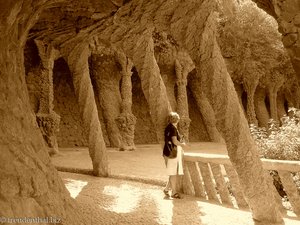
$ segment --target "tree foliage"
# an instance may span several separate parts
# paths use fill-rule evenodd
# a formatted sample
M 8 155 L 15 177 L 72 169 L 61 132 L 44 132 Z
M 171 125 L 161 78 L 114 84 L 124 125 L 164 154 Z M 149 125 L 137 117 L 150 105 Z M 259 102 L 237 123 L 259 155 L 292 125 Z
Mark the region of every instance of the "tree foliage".
M 252 83 L 259 80 L 259 86 L 266 86 L 271 82 L 281 82 L 294 73 L 288 56 L 282 44 L 281 36 L 277 29 L 277 22 L 270 16 L 256 6 L 252 1 L 245 0 L 235 4 L 233 13 L 229 15 L 224 13 L 220 15 L 219 40 L 223 56 L 226 60 L 229 72 L 234 82 L 239 83 Z
M 264 128 L 257 127 L 251 123 L 250 130 L 251 134 L 257 145 L 261 155 L 261 157 L 273 159 L 288 160 L 300 160 L 300 110 L 295 108 L 289 108 L 289 115 L 286 115 L 281 118 L 281 126 L 279 126 L 277 122 L 270 119 L 268 131 Z

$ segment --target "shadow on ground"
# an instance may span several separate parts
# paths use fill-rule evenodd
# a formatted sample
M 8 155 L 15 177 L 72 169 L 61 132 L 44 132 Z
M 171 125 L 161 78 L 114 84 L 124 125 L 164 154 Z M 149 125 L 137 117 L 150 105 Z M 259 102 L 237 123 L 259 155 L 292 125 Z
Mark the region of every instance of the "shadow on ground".
M 86 224 L 125 225 L 129 224 L 134 225 L 172 225 L 254 225 L 250 212 L 226 207 L 217 204 L 213 204 L 198 198 L 184 195 L 182 199 L 171 200 L 165 198 L 160 186 L 145 184 L 139 182 L 127 181 L 109 178 L 100 178 L 86 175 L 61 172 L 59 173 L 71 195 L 77 202 L 84 216 Z M 289 219 L 285 219 L 285 225 L 300 225 L 300 221 Z
M 124 178 L 133 178 L 138 181 L 147 181 L 145 182 L 136 182 L 122 179 L 106 178 L 102 178 L 80 174 L 61 172 L 59 173 L 71 195 L 75 199 L 84 215 L 86 224 L 124 225 L 128 224 L 135 225 L 167 224 L 178 225 L 186 224 L 191 225 L 254 225 L 250 212 L 229 208 L 215 204 L 210 203 L 203 199 L 185 195 L 183 199 L 170 200 L 165 198 L 162 189 L 161 185 L 165 183 L 166 179 L 164 164 L 159 145 L 146 145 L 144 146 L 138 146 L 138 150 L 131 152 L 121 152 L 114 149 L 108 149 L 108 155 L 110 168 L 112 176 Z M 79 148 L 75 149 L 62 149 L 60 154 L 52 158 L 54 165 L 58 166 L 87 169 L 91 169 L 91 161 L 86 148 Z M 219 153 L 226 154 L 226 150 L 223 146 L 207 145 L 202 143 L 191 147 L 190 151 L 194 152 Z M 285 219 L 285 225 L 300 225 L 300 221 L 291 219 Z M 152 184 L 161 184 L 160 186 Z

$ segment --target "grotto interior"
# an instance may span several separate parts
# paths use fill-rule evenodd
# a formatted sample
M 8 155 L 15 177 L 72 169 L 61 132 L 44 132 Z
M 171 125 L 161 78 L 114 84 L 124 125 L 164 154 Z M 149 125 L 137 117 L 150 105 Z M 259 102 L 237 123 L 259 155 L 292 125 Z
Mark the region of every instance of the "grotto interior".
M 256 146 L 250 135 L 248 122 L 266 127 L 270 118 L 277 120 L 285 114 L 289 107 L 299 107 L 300 95 L 298 82 L 300 77 L 300 3 L 295 0 L 278 1 L 264 0 L 242 1 L 188 0 L 184 1 L 172 0 L 157 1 L 129 0 L 24 0 L 6 1 L 2 0 L 0 16 L 0 73 L 0 147 L 2 152 L 0 170 L 0 216 L 39 216 L 55 214 L 64 218 L 64 224 L 77 224 L 81 216 L 76 210 L 76 203 L 70 197 L 56 170 L 50 161 L 50 156 L 59 152 L 59 147 L 88 147 L 93 166 L 93 173 L 97 176 L 109 176 L 106 148 L 113 147 L 123 150 L 136 150 L 136 144 L 162 143 L 167 114 L 171 111 L 177 111 L 181 117 L 179 128 L 189 142 L 211 141 L 225 143 L 232 164 L 237 173 L 254 220 L 259 224 L 284 224 L 278 207 L 275 203 L 273 194 L 268 191 L 269 181 L 265 176 Z M 250 6 L 257 11 L 247 14 Z M 246 36 L 241 28 L 250 31 Z M 253 21 L 253 14 L 259 19 Z

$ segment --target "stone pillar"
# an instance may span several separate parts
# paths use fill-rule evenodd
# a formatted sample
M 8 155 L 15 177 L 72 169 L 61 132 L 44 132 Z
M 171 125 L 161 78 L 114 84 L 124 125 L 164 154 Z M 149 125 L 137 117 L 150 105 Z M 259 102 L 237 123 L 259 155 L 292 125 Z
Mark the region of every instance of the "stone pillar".
M 268 109 L 267 109 L 265 101 L 266 97 L 266 90 L 260 87 L 258 87 L 256 88 L 254 104 L 255 104 L 255 109 L 258 121 L 258 126 L 267 128 L 269 119 L 270 119 Z
M 242 99 L 243 91 L 244 91 L 241 84 L 238 83 L 234 83 L 234 87 L 238 97 L 240 105 L 243 107 L 243 103 Z
M 287 111 L 285 109 L 285 103 L 286 99 L 285 98 L 284 93 L 283 91 L 279 91 L 277 95 L 277 107 L 278 117 L 280 121 L 282 117 L 287 114 Z
M 122 77 L 121 92 L 122 100 L 121 109 L 121 113 L 117 119 L 116 119 L 122 138 L 122 145 L 120 149 L 121 150 L 134 150 L 136 149 L 134 143 L 134 133 L 136 121 L 136 117 L 133 115 L 132 110 L 132 86 L 131 77 L 132 73 L 131 70 L 133 66 L 132 62 L 123 54 L 119 53 L 117 53 L 117 57 L 122 68 Z
M 183 52 L 179 52 L 176 60 L 175 61 L 176 82 L 177 88 L 177 112 L 180 116 L 181 118 L 179 122 L 178 126 L 180 133 L 180 134 L 184 136 L 184 141 L 187 142 L 189 141 L 189 126 L 191 121 L 189 117 L 188 102 L 186 86 L 187 88 L 187 79 L 188 73 L 194 69 L 194 65 L 193 62 L 187 53 Z M 179 192 L 183 192 L 183 178 L 184 177 L 180 176 L 176 179 L 178 179 L 177 185 L 177 189 Z
M 247 94 L 247 107 L 246 111 L 247 119 L 249 124 L 253 124 L 258 125 L 258 122 L 256 116 L 254 101 L 254 97 L 256 88 L 258 84 L 258 79 L 256 80 L 245 80 L 243 84 L 244 84 L 243 86 Z
M 120 87 L 121 76 L 120 67 L 117 62 L 114 51 L 110 48 L 104 48 L 100 49 L 100 44 L 97 49 L 93 53 L 91 57 L 91 71 L 92 79 L 95 85 L 94 90 L 98 90 L 96 92 L 98 96 L 99 102 L 98 110 L 101 112 L 102 110 L 103 120 L 103 124 L 105 125 L 107 137 L 108 137 L 110 147 L 120 148 L 122 144 L 122 140 L 121 135 L 116 122 L 116 118 L 119 116 L 121 108 L 121 95 L 119 85 Z
M 154 44 L 152 36 L 152 32 L 147 31 L 150 33 L 145 33 L 137 37 L 136 46 L 135 45 L 132 59 L 135 66 L 138 72 L 141 82 L 142 89 L 149 106 L 150 113 L 154 126 L 153 130 L 156 130 L 157 138 L 159 143 L 163 145 L 164 139 L 164 130 L 167 124 L 167 116 L 171 110 L 171 106 L 167 96 L 166 88 L 160 74 L 160 71 L 156 60 L 154 54 Z
M 108 176 L 108 163 L 105 143 L 103 137 L 96 104 L 94 94 L 94 92 L 90 77 L 89 70 L 88 58 L 90 53 L 87 45 L 74 47 L 66 58 L 72 75 L 75 92 L 83 119 L 84 128 L 88 135 L 89 149 L 89 153 L 92 160 L 93 166 L 93 171 L 95 176 Z
M 270 182 L 266 179 L 263 167 L 258 154 L 257 148 L 250 134 L 247 121 L 241 107 L 230 76 L 227 71 L 225 62 L 222 56 L 216 39 L 217 31 L 215 24 L 215 12 L 200 10 L 199 11 L 195 11 L 194 16 L 181 23 L 172 23 L 172 34 L 176 39 L 183 41 L 183 45 L 187 49 L 195 64 L 201 89 L 205 94 L 213 109 L 216 119 L 216 125 L 224 138 L 229 156 L 234 168 L 237 173 L 246 198 L 252 212 L 255 224 L 284 224 L 282 217 L 273 195 L 270 191 Z M 201 9 L 212 7 L 215 1 L 208 0 L 203 2 L 195 3 L 194 9 L 201 4 Z M 181 2 L 178 6 L 178 14 L 172 16 L 172 21 L 176 21 L 176 18 L 180 18 L 179 10 L 182 11 L 186 3 Z M 186 35 L 184 41 L 181 34 L 185 32 L 175 33 L 178 29 L 188 32 L 195 33 Z M 197 24 L 191 31 L 191 26 L 185 25 L 190 23 Z M 206 18 L 205 22 L 202 18 Z
M 53 101 L 54 97 L 53 88 L 53 75 L 54 59 L 55 61 L 57 51 L 50 45 L 45 44 L 40 40 L 35 40 L 39 53 L 40 59 L 41 57 L 40 73 L 38 77 L 40 80 L 40 88 L 39 109 L 36 115 L 38 124 L 45 140 L 47 144 L 50 149 L 49 153 L 52 154 L 58 153 L 58 145 L 56 135 L 59 129 L 60 116 L 54 112 L 53 107 L 54 109 Z
M 30 105 L 28 93 L 25 80 L 24 55 L 24 47 L 27 36 L 27 32 L 32 26 L 35 21 L 34 16 L 39 15 L 37 7 L 47 1 L 26 1 L 16 0 L 12 2 L 1 2 L 0 19 L 1 34 L 0 37 L 0 68 L 1 73 L 0 78 L 0 145 L 1 152 L 0 157 L 0 214 L 2 218 L 23 218 L 27 217 L 36 218 L 48 218 L 54 216 L 61 219 L 61 224 L 84 224 L 84 218 L 82 212 L 77 206 L 76 202 L 71 197 L 56 169 L 52 164 L 44 144 L 43 138 L 36 122 L 36 118 Z
M 283 84 L 284 82 L 284 78 L 278 74 L 276 76 L 276 74 L 271 77 L 271 79 L 273 81 L 268 84 L 268 90 L 270 106 L 270 114 L 271 118 L 278 122 L 277 102 L 277 94 L 280 88 Z
M 179 129 L 180 133 L 185 136 L 184 137 L 185 141 L 188 142 L 189 138 L 189 126 L 191 121 L 189 117 L 188 102 L 186 87 L 187 87 L 187 79 L 188 73 L 192 71 L 194 69 L 194 65 L 188 54 L 181 52 L 178 55 L 178 59 L 175 60 L 176 81 L 177 87 L 177 112 L 180 116 L 181 118 L 178 125 L 179 125 Z

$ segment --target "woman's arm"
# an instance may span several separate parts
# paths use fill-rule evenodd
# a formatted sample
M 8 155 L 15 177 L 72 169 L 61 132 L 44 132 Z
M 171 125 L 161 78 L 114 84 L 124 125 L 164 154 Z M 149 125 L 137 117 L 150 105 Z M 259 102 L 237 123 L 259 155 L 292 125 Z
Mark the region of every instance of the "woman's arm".
M 171 138 L 172 138 L 173 145 L 174 143 L 176 146 L 180 146 L 183 147 L 187 145 L 184 143 L 182 143 L 178 141 L 176 136 L 172 136 Z

